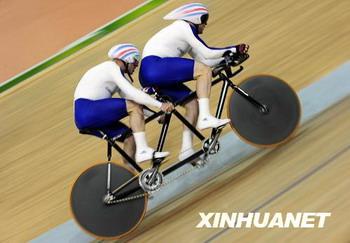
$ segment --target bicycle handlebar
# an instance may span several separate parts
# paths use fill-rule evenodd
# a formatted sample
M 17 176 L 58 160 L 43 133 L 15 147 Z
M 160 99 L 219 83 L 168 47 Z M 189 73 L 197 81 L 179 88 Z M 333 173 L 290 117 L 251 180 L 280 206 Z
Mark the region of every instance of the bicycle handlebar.
M 215 67 L 214 67 L 212 71 L 213 77 L 217 76 L 217 75 L 223 71 L 225 71 L 228 77 L 233 77 L 232 74 L 231 67 L 235 67 L 238 66 L 244 62 L 249 58 L 249 54 L 245 53 L 246 54 L 237 54 L 233 53 L 230 55 L 225 55 L 223 61 Z

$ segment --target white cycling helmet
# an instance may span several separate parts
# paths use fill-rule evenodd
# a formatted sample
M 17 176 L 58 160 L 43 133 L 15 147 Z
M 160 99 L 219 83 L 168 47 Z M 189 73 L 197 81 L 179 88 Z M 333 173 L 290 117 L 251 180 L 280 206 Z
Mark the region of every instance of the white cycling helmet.
M 108 54 L 109 58 L 114 59 L 119 59 L 127 63 L 133 63 L 136 61 L 140 62 L 140 53 L 136 46 L 132 44 L 127 43 L 125 44 L 119 44 L 114 46 L 109 50 Z
M 197 25 L 202 24 L 207 22 L 209 16 L 207 7 L 204 5 L 200 3 L 191 3 L 182 6 L 178 8 L 167 14 L 164 18 L 166 20 L 185 20 Z

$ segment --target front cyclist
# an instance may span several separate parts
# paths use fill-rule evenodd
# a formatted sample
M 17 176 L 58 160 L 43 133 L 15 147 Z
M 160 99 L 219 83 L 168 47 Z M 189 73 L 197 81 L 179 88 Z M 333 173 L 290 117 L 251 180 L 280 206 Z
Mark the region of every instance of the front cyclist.
M 154 153 L 154 157 L 159 158 L 167 156 L 169 152 L 156 152 L 148 146 L 145 134 L 145 126 L 143 110 L 141 104 L 155 107 L 160 109 L 165 112 L 170 112 L 173 108 L 172 103 L 161 103 L 133 86 L 125 76 L 127 73 L 132 82 L 131 75 L 138 65 L 140 57 L 138 49 L 133 44 L 120 44 L 111 48 L 108 54 L 110 61 L 106 61 L 91 68 L 84 74 L 77 86 L 74 94 L 75 120 L 76 125 L 80 130 L 89 129 L 100 129 L 106 133 L 111 137 L 115 137 L 123 133 L 127 128 L 123 123 L 119 122 L 119 120 L 129 115 L 130 126 L 134 135 L 127 138 L 123 138 L 125 152 L 138 162 L 141 162 L 152 159 Z M 115 98 L 111 97 L 117 92 L 122 98 Z
M 143 57 L 141 64 L 139 77 L 141 84 L 145 87 L 149 86 L 156 87 L 160 93 L 171 98 L 173 102 L 180 101 L 192 91 L 182 83 L 196 79 L 196 89 L 198 100 L 198 104 L 195 99 L 183 104 L 186 110 L 185 116 L 190 123 L 200 129 L 215 128 L 227 124 L 230 119 L 218 119 L 210 114 L 209 101 L 211 87 L 212 73 L 211 67 L 215 66 L 223 60 L 223 56 L 225 52 L 230 51 L 234 53 L 244 53 L 248 51 L 249 46 L 244 44 L 222 48 L 211 48 L 197 35 L 202 34 L 207 24 L 209 16 L 207 7 L 200 3 L 190 3 L 182 6 L 174 10 L 164 17 L 164 19 L 176 21 L 161 30 L 152 37 L 146 44 L 143 51 Z M 182 146 L 179 159 L 182 160 L 191 155 L 194 151 L 192 147 L 192 132 L 184 125 Z M 181 57 L 188 53 L 194 59 L 183 58 Z

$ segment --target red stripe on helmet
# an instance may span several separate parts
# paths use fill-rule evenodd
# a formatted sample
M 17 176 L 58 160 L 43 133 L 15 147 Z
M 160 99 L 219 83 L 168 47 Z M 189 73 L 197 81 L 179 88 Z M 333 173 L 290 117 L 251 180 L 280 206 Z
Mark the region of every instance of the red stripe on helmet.
M 118 57 L 121 57 L 122 56 L 129 51 L 133 50 L 133 51 L 137 50 L 134 48 L 131 48 L 127 49 L 119 53 L 118 52 Z
M 182 13 L 189 13 L 194 12 L 200 10 L 209 11 L 205 8 L 200 7 L 202 8 L 197 8 L 190 10 L 185 11 Z

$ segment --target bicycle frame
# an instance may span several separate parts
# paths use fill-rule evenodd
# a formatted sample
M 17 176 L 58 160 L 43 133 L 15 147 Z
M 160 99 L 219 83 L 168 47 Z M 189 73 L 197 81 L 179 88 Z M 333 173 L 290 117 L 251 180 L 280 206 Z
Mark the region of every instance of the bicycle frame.
M 108 158 L 107 175 L 107 196 L 111 196 L 115 198 L 122 198 L 129 195 L 140 188 L 134 188 L 130 189 L 125 192 L 116 194 L 137 179 L 141 172 L 144 170 L 129 156 L 123 150 L 114 140 L 110 138 L 101 131 L 99 132 L 103 135 L 103 139 L 107 140 L 108 144 L 108 149 L 107 154 Z M 212 81 L 212 86 L 217 84 L 223 82 L 215 116 L 217 118 L 221 118 L 229 87 L 233 89 L 244 98 L 248 100 L 253 105 L 263 113 L 268 113 L 268 108 L 254 99 L 232 82 L 230 79 L 231 78 L 239 74 L 244 69 L 242 65 L 233 74 L 230 66 L 226 65 L 227 66 L 222 66 L 213 71 L 215 73 L 220 77 Z M 111 154 L 111 147 L 115 148 L 130 165 L 139 173 L 128 181 L 114 190 L 110 189 L 110 172 L 111 168 L 110 164 Z M 203 134 L 199 131 L 191 124 L 175 109 L 170 114 L 166 112 L 164 121 L 162 125 L 161 133 L 158 142 L 157 151 L 162 151 L 165 143 L 172 115 L 175 115 L 183 124 L 189 128 L 194 135 L 202 141 L 206 139 Z M 208 151 L 201 149 L 189 157 L 166 168 L 161 172 L 164 176 L 172 172 L 202 155 L 208 156 Z M 154 171 L 151 176 L 151 180 L 152 180 L 162 164 L 163 159 L 153 159 L 152 164 L 152 168 Z M 195 98 L 197 93 L 193 91 L 191 94 L 184 99 L 174 104 L 175 108 L 179 105 L 183 104 Z M 214 128 L 212 130 L 210 138 L 215 142 L 217 141 L 222 129 Z M 164 114 L 164 112 L 160 111 L 155 113 L 146 119 L 146 124 Z M 131 129 L 130 129 L 121 136 L 127 136 L 131 134 Z M 245 61 L 250 56 L 246 56 L 239 64 Z M 160 101 L 164 101 L 163 97 L 159 96 L 158 98 Z M 152 111 L 150 108 L 144 107 L 146 108 Z
M 175 108 L 174 110 L 170 113 L 165 113 L 165 119 L 162 125 L 161 133 L 159 138 L 157 147 L 156 151 L 162 151 L 165 143 L 168 129 L 171 119 L 172 115 L 175 115 L 183 124 L 189 128 L 194 135 L 202 141 L 205 140 L 204 135 L 188 122 L 186 118 L 179 113 Z M 221 73 L 219 78 L 213 81 L 212 82 L 212 87 L 220 82 L 223 82 L 223 85 L 220 96 L 216 111 L 215 117 L 221 118 L 222 113 L 225 102 L 227 95 L 228 87 L 237 87 L 232 83 L 233 82 Z M 118 145 L 111 139 L 101 132 L 103 135 L 103 139 L 107 140 L 108 144 L 116 149 L 130 164 L 136 171 L 141 172 L 142 170 L 135 161 L 124 152 L 122 148 Z M 192 92 L 191 94 L 184 99 L 174 104 L 176 108 L 179 105 L 183 104 L 195 98 L 196 96 L 196 92 Z M 149 122 L 154 120 L 160 116 L 164 114 L 164 112 L 160 111 L 156 112 L 145 120 L 145 123 L 149 123 Z M 241 72 L 243 69 L 242 65 L 239 70 L 231 75 L 234 76 Z M 121 136 L 127 136 L 131 134 L 131 130 L 130 129 Z M 155 162 L 153 166 L 154 168 L 160 161 L 153 161 Z M 166 169 L 163 173 L 168 174 L 174 170 L 170 170 L 168 173 Z M 214 134 L 217 129 L 213 129 L 212 134 Z M 108 157 L 111 157 L 110 152 L 109 150 Z M 186 158 L 185 163 L 193 159 L 187 160 Z M 146 107 L 148 110 L 152 110 Z

